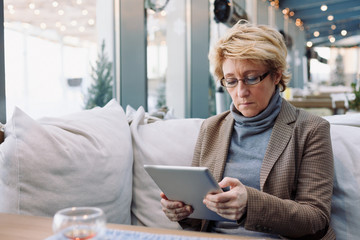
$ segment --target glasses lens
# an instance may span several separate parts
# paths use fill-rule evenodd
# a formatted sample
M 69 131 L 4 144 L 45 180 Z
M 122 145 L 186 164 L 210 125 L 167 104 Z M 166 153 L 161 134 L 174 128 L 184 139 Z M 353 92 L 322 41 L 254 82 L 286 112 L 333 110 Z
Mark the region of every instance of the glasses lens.
M 238 81 L 237 79 L 233 78 L 226 78 L 224 82 L 225 82 L 225 86 L 228 87 L 235 87 L 237 85 Z
M 258 83 L 259 81 L 260 83 L 260 78 L 259 76 L 257 77 L 249 77 L 245 78 L 245 81 L 247 85 L 253 85 Z

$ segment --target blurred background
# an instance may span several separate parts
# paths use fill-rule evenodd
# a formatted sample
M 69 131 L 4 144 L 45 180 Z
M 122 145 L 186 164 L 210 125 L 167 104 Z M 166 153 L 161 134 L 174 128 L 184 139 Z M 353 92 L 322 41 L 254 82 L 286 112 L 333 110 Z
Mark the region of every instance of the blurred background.
M 304 0 L 201 0 L 195 1 L 152 0 L 2 0 L 1 9 L 3 21 L 0 69 L 0 103 L 1 123 L 10 118 L 16 105 L 34 118 L 46 116 L 60 116 L 84 109 L 104 105 L 110 98 L 116 98 L 124 108 L 129 105 L 135 109 L 142 105 L 149 113 L 171 112 L 175 118 L 199 117 L 204 118 L 229 109 L 230 99 L 214 78 L 207 56 L 209 50 L 224 32 L 240 19 L 246 19 L 252 23 L 270 25 L 282 32 L 287 44 L 289 69 L 293 76 L 288 90 L 282 95 L 294 105 L 322 116 L 347 113 L 360 110 L 359 94 L 360 78 L 360 0 L 324 0 L 320 1 Z

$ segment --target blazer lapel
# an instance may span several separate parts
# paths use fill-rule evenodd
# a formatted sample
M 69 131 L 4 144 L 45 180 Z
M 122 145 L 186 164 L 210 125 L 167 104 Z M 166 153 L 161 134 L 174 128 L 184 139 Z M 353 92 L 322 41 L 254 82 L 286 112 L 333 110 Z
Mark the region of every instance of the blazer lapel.
M 263 187 L 268 176 L 272 168 L 286 147 L 292 135 L 293 128 L 290 124 L 296 120 L 296 108 L 294 107 L 284 100 L 283 99 L 282 107 L 278 117 L 275 122 L 269 142 L 267 148 L 262 165 L 260 175 L 260 188 L 263 192 Z
M 219 135 L 220 135 L 219 139 L 219 143 L 218 150 L 216 156 L 216 165 L 217 165 L 214 170 L 214 177 L 217 181 L 221 181 L 222 180 L 226 162 L 227 157 L 230 144 L 231 138 L 234 122 L 234 120 L 231 113 L 229 114 L 228 114 L 219 130 Z

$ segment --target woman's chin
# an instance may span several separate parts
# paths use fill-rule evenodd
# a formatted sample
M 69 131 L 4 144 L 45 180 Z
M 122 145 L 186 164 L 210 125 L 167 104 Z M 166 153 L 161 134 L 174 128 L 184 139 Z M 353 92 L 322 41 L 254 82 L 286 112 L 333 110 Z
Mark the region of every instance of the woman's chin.
M 255 116 L 260 112 L 255 109 L 251 109 L 248 107 L 238 107 L 237 110 L 245 117 L 253 117 Z

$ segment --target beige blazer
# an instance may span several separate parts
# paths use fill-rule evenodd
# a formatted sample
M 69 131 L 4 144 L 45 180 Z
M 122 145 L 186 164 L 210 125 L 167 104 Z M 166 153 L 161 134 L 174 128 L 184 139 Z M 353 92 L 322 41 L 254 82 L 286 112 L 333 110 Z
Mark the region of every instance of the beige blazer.
M 283 99 L 282 107 L 274 126 L 262 164 L 260 176 L 260 191 L 247 186 L 248 195 L 247 214 L 243 226 L 248 230 L 279 234 L 280 236 L 288 238 L 321 239 L 335 239 L 335 235 L 330 225 L 330 213 L 333 184 L 333 156 L 330 135 L 330 124 L 321 117 L 315 116 L 294 107 Z M 206 119 L 201 127 L 193 158 L 193 166 L 207 166 L 218 181 L 222 179 L 233 129 L 234 121 L 231 112 L 226 112 Z M 202 221 L 201 230 L 206 231 L 210 221 Z M 192 220 L 191 224 L 193 229 L 200 226 L 198 222 Z

